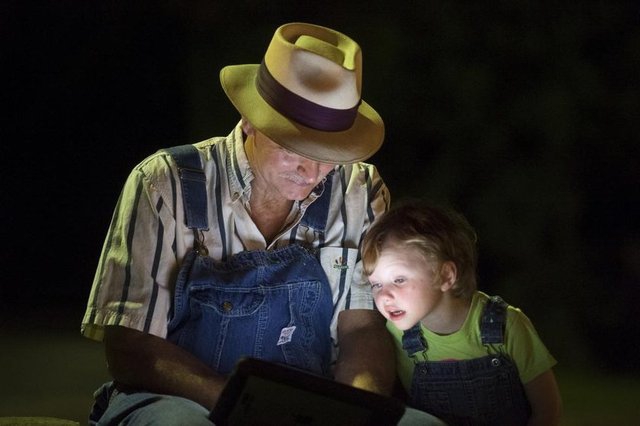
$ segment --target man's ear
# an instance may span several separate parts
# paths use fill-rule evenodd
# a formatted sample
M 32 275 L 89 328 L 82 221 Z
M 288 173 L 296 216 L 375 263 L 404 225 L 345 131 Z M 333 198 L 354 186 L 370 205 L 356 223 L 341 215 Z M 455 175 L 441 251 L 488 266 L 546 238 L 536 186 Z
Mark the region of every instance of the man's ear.
M 440 287 L 441 291 L 447 291 L 451 289 L 457 280 L 457 268 L 454 262 L 450 261 L 444 261 L 440 268 L 440 276 L 442 281 Z
M 241 126 L 245 135 L 250 136 L 248 135 L 252 135 L 256 132 L 252 125 L 246 118 L 242 117 L 241 122 Z

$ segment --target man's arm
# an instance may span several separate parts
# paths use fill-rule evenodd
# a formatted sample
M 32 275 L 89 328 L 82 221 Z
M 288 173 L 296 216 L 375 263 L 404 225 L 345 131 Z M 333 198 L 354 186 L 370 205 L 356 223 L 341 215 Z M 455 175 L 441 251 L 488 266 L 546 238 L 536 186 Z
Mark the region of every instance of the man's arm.
M 181 396 L 196 402 L 211 410 L 215 404 L 226 382 L 226 378 L 217 374 L 193 355 L 167 340 L 135 330 L 119 326 L 107 326 L 105 330 L 104 343 L 109 372 L 117 383 L 127 388 L 142 389 L 152 392 Z
M 375 310 L 356 309 L 342 311 L 338 318 L 338 330 L 339 352 L 334 374 L 337 381 L 384 395 L 391 395 L 396 376 L 394 351 L 392 339 L 385 327 L 385 319 Z

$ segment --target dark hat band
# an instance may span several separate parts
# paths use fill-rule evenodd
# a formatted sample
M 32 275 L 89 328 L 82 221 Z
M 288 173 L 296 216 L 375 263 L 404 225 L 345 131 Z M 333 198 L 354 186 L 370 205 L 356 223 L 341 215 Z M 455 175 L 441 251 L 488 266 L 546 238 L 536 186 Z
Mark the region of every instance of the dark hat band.
M 354 123 L 361 100 L 353 107 L 348 109 L 336 109 L 323 106 L 310 101 L 292 92 L 278 82 L 271 74 L 263 60 L 259 67 L 256 82 L 257 91 L 268 104 L 285 116 L 305 126 L 322 131 L 341 131 L 349 129 Z

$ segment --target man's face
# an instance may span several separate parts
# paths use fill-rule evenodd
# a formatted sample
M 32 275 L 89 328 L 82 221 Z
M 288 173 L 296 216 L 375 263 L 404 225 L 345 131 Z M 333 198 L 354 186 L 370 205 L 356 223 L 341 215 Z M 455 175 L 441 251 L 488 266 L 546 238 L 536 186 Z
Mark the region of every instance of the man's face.
M 274 142 L 259 131 L 254 131 L 254 146 L 252 152 L 249 156 L 251 164 L 256 180 L 252 185 L 258 185 L 269 192 L 273 192 L 288 200 L 301 200 L 307 197 L 313 189 L 335 166 L 335 164 L 323 163 L 308 159 L 292 152 Z

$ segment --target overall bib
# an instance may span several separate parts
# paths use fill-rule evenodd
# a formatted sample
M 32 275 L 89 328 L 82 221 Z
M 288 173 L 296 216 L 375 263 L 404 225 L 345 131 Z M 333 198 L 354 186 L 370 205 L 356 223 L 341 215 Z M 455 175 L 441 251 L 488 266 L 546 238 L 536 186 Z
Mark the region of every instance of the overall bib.
M 328 375 L 331 354 L 330 325 L 332 310 L 331 291 L 323 270 L 314 255 L 299 245 L 292 245 L 273 251 L 255 251 L 239 253 L 223 264 L 193 251 L 188 255 L 180 272 L 176 288 L 174 314 L 168 329 L 168 339 L 192 353 L 220 374 L 229 374 L 240 357 L 249 356 L 290 365 L 319 374 Z
M 491 354 L 475 359 L 455 361 L 417 361 L 416 355 L 426 353 L 428 346 L 418 324 L 403 334 L 403 348 L 415 361 L 415 368 L 409 400 L 411 406 L 428 412 L 442 419 L 449 425 L 482 425 L 503 426 L 525 425 L 530 415 L 530 407 L 515 364 L 510 358 L 502 354 Z M 504 340 L 504 328 L 507 304 L 499 297 L 495 296 L 489 300 L 483 312 L 480 327 L 483 345 L 502 344 Z

